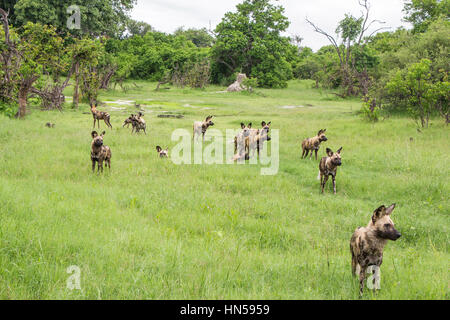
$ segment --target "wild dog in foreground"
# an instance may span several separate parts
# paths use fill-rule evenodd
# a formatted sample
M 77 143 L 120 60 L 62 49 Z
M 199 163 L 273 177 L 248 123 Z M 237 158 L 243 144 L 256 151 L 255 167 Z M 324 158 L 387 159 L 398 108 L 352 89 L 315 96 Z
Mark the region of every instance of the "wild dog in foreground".
M 112 154 L 111 149 L 107 146 L 105 146 L 103 142 L 103 138 L 106 133 L 105 131 L 99 136 L 97 132 L 93 130 L 92 135 L 93 140 L 91 146 L 91 151 L 92 171 L 95 172 L 95 166 L 98 162 L 98 173 L 103 172 L 103 162 L 106 162 L 106 166 L 111 170 L 111 162 Z
M 51 123 L 46 123 L 45 127 L 46 126 L 48 128 L 55 128 L 55 124 Z
M 324 189 L 330 175 L 331 177 L 332 175 L 334 194 L 337 194 L 336 187 L 336 182 L 337 168 L 342 165 L 341 155 L 342 147 L 335 153 L 330 149 L 328 147 L 326 151 L 328 156 L 329 157 L 323 157 L 319 165 L 319 174 L 318 178 L 321 182 L 321 187 L 322 193 L 324 193 Z
M 308 158 L 307 157 L 310 151 L 311 152 L 310 159 L 312 159 L 313 154 L 315 151 L 315 157 L 317 161 L 318 159 L 318 152 L 320 148 L 321 142 L 325 142 L 329 139 L 325 136 L 326 129 L 323 129 L 319 131 L 317 136 L 313 138 L 305 139 L 302 144 L 303 153 L 302 155 L 302 159 Z
M 96 123 L 98 120 L 98 128 L 100 128 L 100 120 L 103 120 L 107 126 L 111 129 L 113 129 L 113 128 L 110 122 L 110 117 L 109 113 L 105 112 L 100 112 L 102 111 L 97 110 L 97 104 L 92 104 L 91 107 L 91 112 L 93 116 L 94 120 L 94 124 L 93 128 L 95 128 Z
M 157 146 L 156 148 L 158 155 L 159 153 L 160 158 L 168 158 L 169 148 L 167 148 L 164 150 L 159 146 Z
M 206 132 L 209 127 L 214 126 L 214 124 L 212 121 L 213 116 L 208 116 L 204 122 L 202 122 L 198 121 L 194 123 L 193 128 L 193 140 L 194 138 L 194 141 L 197 136 L 197 141 L 201 134 L 204 142 L 204 139 Z
M 371 220 L 367 227 L 363 228 L 358 228 L 353 235 L 351 241 L 350 246 L 352 257 L 352 271 L 354 276 L 359 276 L 360 284 L 360 293 L 362 296 L 364 289 L 364 285 L 367 269 L 374 265 L 374 289 L 380 289 L 380 270 L 383 260 L 383 250 L 389 240 L 396 241 L 401 237 L 401 233 L 394 228 L 394 223 L 390 217 L 397 205 L 393 204 L 387 208 L 384 205 L 375 210 Z

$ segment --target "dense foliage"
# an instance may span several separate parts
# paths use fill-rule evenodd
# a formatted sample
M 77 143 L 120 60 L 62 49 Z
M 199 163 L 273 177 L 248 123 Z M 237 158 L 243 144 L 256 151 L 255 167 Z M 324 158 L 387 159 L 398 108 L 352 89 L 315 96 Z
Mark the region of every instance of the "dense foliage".
M 228 12 L 214 30 L 178 28 L 173 34 L 160 33 L 147 23 L 133 20 L 127 17 L 136 0 L 42 1 L 30 0 L 0 1 L 11 27 L 4 24 L 0 49 L 0 60 L 2 64 L 0 90 L 0 112 L 12 114 L 20 103 L 18 95 L 22 94 L 22 106 L 30 95 L 37 95 L 45 108 L 61 108 L 61 91 L 71 82 L 74 86 L 74 107 L 82 100 L 89 102 L 95 100 L 99 91 L 117 85 L 127 91 L 126 80 L 140 79 L 159 82 L 158 86 L 167 83 L 182 87 L 203 88 L 211 83 L 227 86 L 233 82 L 237 73 L 246 73 L 252 87 L 285 88 L 290 78 L 314 79 L 316 88 L 322 87 L 335 90 L 336 95 L 343 97 L 358 96 L 364 100 L 363 114 L 371 121 L 378 121 L 380 113 L 407 112 L 423 126 L 427 126 L 431 116 L 439 115 L 449 123 L 449 68 L 450 0 L 405 0 L 404 19 L 414 25 L 411 30 L 401 29 L 383 33 L 378 19 L 372 20 L 369 0 L 359 0 L 364 15 L 357 17 L 347 14 L 339 22 L 334 33 L 328 33 L 309 20 L 307 21 L 315 31 L 327 37 L 330 43 L 316 52 L 301 45 L 301 36 L 287 37 L 285 33 L 290 23 L 285 15 L 283 7 L 268 0 L 243 0 L 233 12 Z M 67 7 L 74 4 L 79 5 L 81 12 L 81 30 L 68 30 L 66 24 L 68 16 Z M 5 38 L 5 28 L 9 28 L 10 35 Z

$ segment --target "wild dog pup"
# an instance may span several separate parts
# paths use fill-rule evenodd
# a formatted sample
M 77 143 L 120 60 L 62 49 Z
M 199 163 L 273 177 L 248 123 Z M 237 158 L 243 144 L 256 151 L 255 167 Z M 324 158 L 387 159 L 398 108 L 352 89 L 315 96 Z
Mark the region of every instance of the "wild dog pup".
M 160 158 L 168 158 L 169 147 L 168 149 L 167 147 L 164 151 L 160 146 L 157 146 L 156 148 L 158 155 L 159 153 Z
M 334 194 L 336 194 L 336 182 L 337 168 L 342 165 L 341 155 L 342 147 L 335 153 L 330 149 L 328 147 L 326 151 L 328 156 L 329 157 L 323 157 L 321 161 L 319 167 L 319 174 L 318 178 L 321 182 L 322 193 L 324 193 L 324 189 L 327 182 L 330 176 L 332 176 L 333 184 Z
M 204 122 L 195 122 L 193 126 L 193 139 L 195 140 L 196 136 L 198 141 L 199 136 L 202 135 L 204 142 L 204 139 L 206 132 L 209 127 L 214 126 L 214 124 L 212 121 L 213 116 L 208 116 Z
M 48 128 L 55 128 L 55 124 L 51 123 L 46 123 L 45 127 L 46 126 Z
M 302 159 L 308 158 L 307 157 L 310 151 L 311 152 L 310 159 L 312 159 L 312 157 L 315 150 L 315 157 L 317 161 L 318 159 L 318 152 L 320 148 L 320 144 L 327 141 L 328 140 L 326 136 L 325 135 L 326 129 L 323 129 L 319 131 L 317 136 L 313 138 L 305 139 L 302 144 L 303 153 L 302 155 Z
M 97 161 L 98 165 L 98 173 L 103 172 L 103 162 L 106 162 L 106 166 L 111 170 L 111 162 L 112 154 L 111 149 L 107 146 L 105 146 L 103 142 L 103 138 L 106 133 L 105 131 L 99 136 L 97 132 L 93 130 L 92 135 L 93 140 L 91 146 L 91 151 L 92 171 L 95 172 L 95 166 Z
M 374 289 L 380 289 L 380 273 L 379 271 L 383 261 L 383 251 L 385 246 L 389 240 L 396 241 L 401 237 L 401 233 L 394 228 L 394 223 L 390 217 L 397 205 L 393 204 L 387 208 L 383 205 L 374 211 L 371 221 L 366 228 L 358 228 L 353 235 L 351 241 L 350 246 L 352 257 L 352 271 L 354 276 L 359 276 L 360 284 L 360 293 L 362 296 L 364 289 L 364 285 L 367 269 L 372 266 L 375 266 L 374 275 Z
M 97 104 L 92 104 L 91 107 L 91 112 L 93 116 L 94 120 L 94 127 L 92 128 L 95 128 L 96 123 L 98 120 L 98 128 L 100 128 L 100 120 L 103 120 L 107 126 L 111 129 L 113 129 L 113 128 L 110 122 L 110 117 L 109 113 L 105 112 L 100 112 L 102 111 L 97 110 Z

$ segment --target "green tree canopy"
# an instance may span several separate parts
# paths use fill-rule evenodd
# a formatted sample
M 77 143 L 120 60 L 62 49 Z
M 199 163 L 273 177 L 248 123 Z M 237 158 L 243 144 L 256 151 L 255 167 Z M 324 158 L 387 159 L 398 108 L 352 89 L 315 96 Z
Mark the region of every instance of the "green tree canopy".
M 268 0 L 245 0 L 237 6 L 237 12 L 227 12 L 222 21 L 216 28 L 216 42 L 212 49 L 212 56 L 215 63 L 215 70 L 213 70 L 214 80 L 219 82 L 224 78 L 231 76 L 238 72 L 243 72 L 249 76 L 258 78 L 259 85 L 265 87 L 287 87 L 287 82 L 292 76 L 291 62 L 294 58 L 291 53 L 299 52 L 297 48 L 290 50 L 293 46 L 288 38 L 281 35 L 289 27 L 289 22 L 284 13 L 284 7 L 274 5 Z
M 405 21 L 412 23 L 414 27 L 414 32 L 425 32 L 430 24 L 435 20 L 441 16 L 448 20 L 450 17 L 450 0 L 409 0 L 405 2 L 404 11 L 406 15 L 405 17 Z
M 43 25 L 51 25 L 55 27 L 57 32 L 68 33 L 79 35 L 81 34 L 95 36 L 103 35 L 114 36 L 119 36 L 124 32 L 128 21 L 128 14 L 135 4 L 136 0 L 22 0 L 8 1 L 4 0 L 3 3 L 6 9 L 14 9 L 10 13 L 10 20 L 13 25 L 18 26 L 23 26 L 28 22 L 39 23 Z M 81 30 L 69 30 L 67 27 L 67 21 L 70 16 L 67 10 L 71 5 L 76 5 L 80 8 L 81 18 Z

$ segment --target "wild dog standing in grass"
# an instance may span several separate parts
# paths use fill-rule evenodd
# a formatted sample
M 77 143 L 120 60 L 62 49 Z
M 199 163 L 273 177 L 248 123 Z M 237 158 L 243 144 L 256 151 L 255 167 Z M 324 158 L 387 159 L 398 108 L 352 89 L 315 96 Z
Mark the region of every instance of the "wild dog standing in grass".
M 337 168 L 342 165 L 341 155 L 342 147 L 335 153 L 330 149 L 328 147 L 326 151 L 328 156 L 329 157 L 323 157 L 321 161 L 319 167 L 319 174 L 318 178 L 321 182 L 322 193 L 324 193 L 324 189 L 327 182 L 330 176 L 332 176 L 333 184 L 334 194 L 336 194 L 336 182 Z
M 132 126 L 134 121 L 135 121 L 135 117 L 136 117 L 133 113 L 131 116 L 124 121 L 123 128 L 126 126 L 128 129 L 131 123 Z
M 55 124 L 51 123 L 46 123 L 45 127 L 46 126 L 48 128 L 55 128 Z
M 264 120 L 261 125 L 262 125 L 262 128 L 259 133 L 259 137 L 257 139 L 257 146 L 258 158 L 260 154 L 260 152 L 264 146 L 264 142 L 267 141 L 271 141 L 271 138 L 269 137 L 271 122 L 266 123 Z
M 252 123 L 249 123 L 247 126 L 243 123 L 241 123 L 241 127 L 242 131 L 236 136 L 234 140 L 235 148 L 235 157 L 239 155 L 239 159 L 244 156 L 245 156 L 246 150 L 247 140 L 250 135 L 252 127 Z
M 326 129 L 323 129 L 319 131 L 317 136 L 313 138 L 305 139 L 302 144 L 303 153 L 302 155 L 302 159 L 308 158 L 307 157 L 310 151 L 311 152 L 310 159 L 312 159 L 313 154 L 315 151 L 315 157 L 317 161 L 318 159 L 318 152 L 320 148 L 320 144 L 327 141 L 328 140 L 326 136 L 325 135 Z
M 267 124 L 264 122 L 262 122 L 262 129 L 254 131 L 252 131 L 248 139 L 248 142 L 246 148 L 247 150 L 246 159 L 251 159 L 249 158 L 254 157 L 256 152 L 258 157 L 260 156 L 260 152 L 263 148 L 264 144 L 264 142 L 272 140 L 269 136 L 270 128 L 270 124 L 272 123 Z
M 241 126 L 243 130 L 235 139 L 235 155 L 234 159 L 235 161 L 244 159 L 248 160 L 253 156 L 257 150 L 258 158 L 263 147 L 265 141 L 271 141 L 271 138 L 269 136 L 271 122 L 267 123 L 264 120 L 262 123 L 262 129 L 252 129 L 250 124 L 246 127 L 242 122 Z M 239 144 L 239 150 L 237 149 Z
M 100 128 L 100 120 L 103 120 L 107 126 L 111 129 L 113 129 L 113 128 L 110 122 L 110 117 L 109 113 L 105 112 L 100 112 L 102 111 L 97 110 L 97 104 L 92 104 L 91 107 L 91 112 L 93 116 L 94 120 L 94 127 L 92 128 L 95 128 L 96 123 L 98 120 L 98 128 Z
M 375 266 L 374 275 L 374 289 L 380 289 L 380 270 L 383 260 L 383 251 L 385 246 L 389 240 L 396 241 L 401 237 L 401 233 L 396 229 L 390 216 L 397 205 L 393 204 L 387 208 L 383 205 L 374 211 L 371 221 L 366 228 L 358 228 L 353 235 L 350 246 L 352 257 L 352 271 L 354 276 L 359 276 L 360 284 L 360 294 L 363 294 L 365 280 L 367 269 L 371 266 Z
M 146 135 L 146 122 L 143 118 L 143 113 L 141 112 L 140 111 L 137 117 L 135 117 L 135 124 L 134 128 L 136 132 L 137 133 L 138 133 L 142 130 Z
M 169 148 L 167 148 L 164 150 L 159 146 L 157 146 L 156 148 L 158 155 L 159 153 L 160 158 L 168 158 Z
M 103 172 L 103 162 L 106 162 L 106 166 L 111 170 L 111 162 L 112 154 L 111 149 L 107 146 L 105 146 L 103 142 L 103 138 L 106 133 L 105 131 L 99 136 L 97 132 L 93 130 L 92 135 L 93 140 L 91 146 L 91 151 L 92 171 L 95 172 L 95 166 L 97 161 L 98 165 L 98 172 Z
M 204 142 L 204 139 L 206 132 L 209 127 L 214 126 L 214 124 L 212 121 L 213 116 L 208 116 L 204 122 L 202 122 L 198 121 L 194 123 L 193 128 L 193 139 L 195 140 L 196 136 L 198 141 L 199 136 L 202 135 Z

